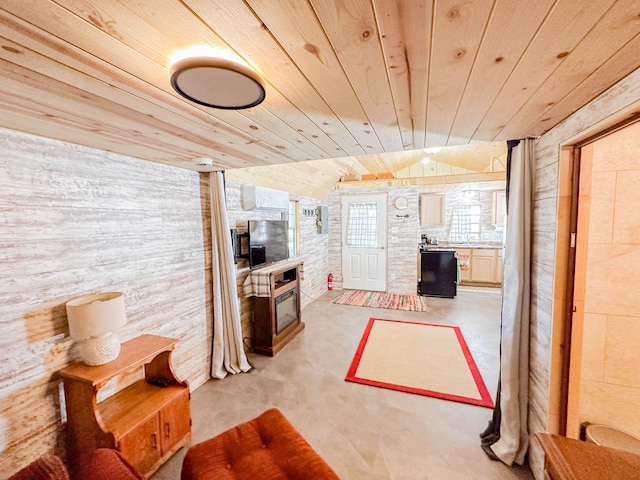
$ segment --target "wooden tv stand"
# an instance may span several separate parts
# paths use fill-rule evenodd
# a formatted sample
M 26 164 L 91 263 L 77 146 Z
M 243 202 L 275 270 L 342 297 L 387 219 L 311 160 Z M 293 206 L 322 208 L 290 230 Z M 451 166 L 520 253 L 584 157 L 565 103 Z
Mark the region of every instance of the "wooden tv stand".
M 250 275 L 258 275 L 266 277 L 268 288 L 266 292 L 258 292 L 253 299 L 252 326 L 252 335 L 251 350 L 255 353 L 272 356 L 278 352 L 298 334 L 303 330 L 305 325 L 301 320 L 300 291 L 300 264 L 289 264 L 279 267 L 269 267 L 253 271 Z M 278 312 L 279 308 L 287 308 L 291 315 L 288 319 L 286 324 L 279 329 L 278 320 Z
M 80 362 L 76 362 L 57 372 L 63 379 L 67 417 L 68 449 L 69 458 L 74 462 L 79 462 L 87 458 L 98 448 L 114 448 L 145 477 L 149 477 L 180 448 L 188 443 L 191 437 L 190 396 L 188 383 L 177 378 L 171 366 L 171 353 L 178 340 L 154 335 L 143 335 L 122 344 L 120 354 L 114 361 L 98 366 L 89 366 Z M 97 398 L 98 391 L 114 377 L 135 372 L 142 366 L 145 377 L 98 403 Z

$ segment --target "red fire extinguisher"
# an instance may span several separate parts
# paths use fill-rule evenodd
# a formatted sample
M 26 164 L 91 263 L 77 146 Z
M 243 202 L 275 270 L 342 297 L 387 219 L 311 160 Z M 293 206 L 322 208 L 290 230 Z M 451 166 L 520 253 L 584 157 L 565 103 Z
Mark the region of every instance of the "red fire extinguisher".
M 331 273 L 328 276 L 327 284 L 328 290 L 328 291 L 332 291 L 333 289 L 333 277 Z

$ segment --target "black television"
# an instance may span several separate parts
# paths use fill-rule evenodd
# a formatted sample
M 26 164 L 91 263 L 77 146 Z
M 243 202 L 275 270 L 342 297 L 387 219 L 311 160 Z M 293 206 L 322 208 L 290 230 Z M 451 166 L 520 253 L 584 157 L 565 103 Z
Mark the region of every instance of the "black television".
M 263 266 L 289 258 L 288 239 L 288 220 L 249 220 L 248 224 L 249 242 L 249 256 L 250 268 L 255 268 Z

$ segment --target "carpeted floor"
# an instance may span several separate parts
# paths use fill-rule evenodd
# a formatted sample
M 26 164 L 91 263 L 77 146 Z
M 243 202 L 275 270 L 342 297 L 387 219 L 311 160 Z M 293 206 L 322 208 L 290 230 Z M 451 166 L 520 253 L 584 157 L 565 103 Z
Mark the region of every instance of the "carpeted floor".
M 415 295 L 408 295 L 392 294 L 381 292 L 377 292 L 357 290 L 347 290 L 333 302 L 340 305 L 348 305 L 390 309 L 421 312 L 428 312 L 429 310 L 422 297 Z
M 493 408 L 493 402 L 459 327 L 454 326 L 438 325 L 386 319 L 370 318 L 345 380 L 358 383 L 464 403 Z

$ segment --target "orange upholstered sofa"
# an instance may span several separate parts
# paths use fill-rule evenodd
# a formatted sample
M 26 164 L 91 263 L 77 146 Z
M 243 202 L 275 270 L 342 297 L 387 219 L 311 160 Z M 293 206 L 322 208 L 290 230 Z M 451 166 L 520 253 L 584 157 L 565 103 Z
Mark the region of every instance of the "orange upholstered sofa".
M 228 430 L 213 438 L 191 447 L 184 458 L 182 469 L 182 480 L 285 480 L 289 479 L 320 480 L 339 480 L 338 476 L 313 449 L 282 414 L 278 409 L 270 409 L 256 418 Z
M 277 409 L 270 409 L 254 419 L 239 425 L 190 448 L 184 458 L 181 477 L 185 480 L 340 480 L 335 473 Z M 143 480 L 144 478 L 133 469 L 115 449 L 97 449 L 89 461 L 80 466 L 80 470 L 73 478 L 80 480 Z M 70 476 L 62 461 L 57 456 L 49 456 L 38 460 L 12 476 L 9 480 L 69 480 Z
M 145 480 L 131 465 L 124 460 L 116 450 L 108 449 L 97 449 L 89 461 L 81 466 L 78 473 L 72 478 L 88 480 Z M 70 476 L 62 460 L 54 454 L 37 460 L 10 477 L 9 480 L 69 480 Z

